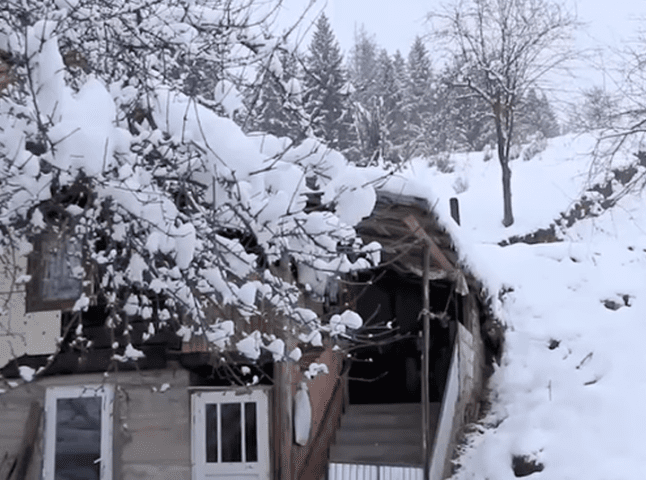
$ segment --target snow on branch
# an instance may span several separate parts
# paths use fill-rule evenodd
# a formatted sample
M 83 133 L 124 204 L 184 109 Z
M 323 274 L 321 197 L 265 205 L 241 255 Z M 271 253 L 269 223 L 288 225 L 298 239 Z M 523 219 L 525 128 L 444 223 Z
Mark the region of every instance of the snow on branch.
M 303 334 L 316 343 L 326 323 L 302 307 L 300 286 L 307 284 L 312 295 L 324 296 L 327 281 L 351 270 L 370 267 L 378 258 L 374 246 L 363 246 L 352 227 L 371 212 L 376 198 L 372 184 L 340 155 L 312 138 L 295 145 L 286 139 L 265 135 L 248 136 L 228 117 L 233 107 L 222 98 L 222 85 L 233 87 L 241 69 L 258 62 L 267 63 L 281 39 L 273 39 L 263 23 L 272 10 L 262 2 L 196 0 L 146 1 L 57 0 L 53 2 L 8 0 L 0 22 L 0 51 L 11 60 L 13 81 L 0 90 L 0 147 L 1 165 L 0 226 L 3 261 L 9 262 L 10 245 L 30 243 L 45 231 L 81 239 L 83 288 L 81 310 L 98 304 L 106 311 L 107 323 L 124 337 L 115 341 L 114 360 L 129 361 L 141 357 L 138 340 L 132 338 L 131 320 L 137 319 L 149 324 L 142 343 L 166 327 L 186 338 L 196 335 L 206 339 L 212 352 L 234 347 L 254 360 L 265 350 L 277 361 L 285 358 L 285 336 Z M 252 318 L 270 319 L 270 336 L 246 330 Z M 315 212 L 307 208 L 308 199 L 315 194 L 321 196 L 324 207 Z M 341 323 L 352 329 L 357 322 Z

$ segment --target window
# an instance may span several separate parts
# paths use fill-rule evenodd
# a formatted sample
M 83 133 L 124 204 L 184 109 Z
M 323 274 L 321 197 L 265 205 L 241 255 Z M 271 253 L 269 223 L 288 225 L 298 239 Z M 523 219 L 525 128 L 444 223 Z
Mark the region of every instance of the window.
M 54 387 L 47 390 L 45 412 L 45 429 L 44 480 L 112 480 L 112 426 L 113 394 L 112 387 L 107 385 Z
M 269 480 L 268 409 L 267 392 L 263 389 L 256 389 L 248 393 L 240 394 L 233 390 L 221 391 L 199 391 L 192 395 L 192 436 L 193 480 L 207 479 L 230 480 L 238 479 L 259 480 Z
M 54 233 L 41 234 L 35 243 L 34 250 L 29 257 L 28 266 L 28 272 L 32 277 L 27 286 L 27 312 L 71 309 L 76 301 L 82 295 L 82 280 L 78 272 L 82 272 L 82 250 L 80 241 L 68 235 L 58 235 Z

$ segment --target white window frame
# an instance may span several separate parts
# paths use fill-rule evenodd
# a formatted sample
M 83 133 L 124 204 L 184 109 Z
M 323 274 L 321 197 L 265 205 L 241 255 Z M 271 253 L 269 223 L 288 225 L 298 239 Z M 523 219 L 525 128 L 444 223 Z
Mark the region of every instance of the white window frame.
M 270 480 L 270 463 L 268 391 L 266 388 L 257 388 L 245 393 L 234 390 L 193 390 L 191 396 L 192 428 L 191 434 L 192 480 L 216 479 L 227 480 L 231 479 Z M 206 404 L 239 403 L 243 404 L 248 402 L 256 402 L 257 448 L 258 462 L 228 462 L 206 463 Z M 222 442 L 220 434 L 221 422 L 218 420 L 218 449 L 221 449 Z M 242 445 L 245 445 L 245 429 L 241 427 L 242 433 Z M 243 447 L 243 459 L 245 454 Z
M 54 480 L 55 474 L 56 423 L 57 417 L 57 400 L 66 398 L 101 397 L 101 457 L 100 480 L 112 480 L 113 460 L 112 461 L 114 391 L 112 385 L 84 385 L 82 386 L 69 386 L 51 387 L 46 390 L 43 474 L 43 480 Z

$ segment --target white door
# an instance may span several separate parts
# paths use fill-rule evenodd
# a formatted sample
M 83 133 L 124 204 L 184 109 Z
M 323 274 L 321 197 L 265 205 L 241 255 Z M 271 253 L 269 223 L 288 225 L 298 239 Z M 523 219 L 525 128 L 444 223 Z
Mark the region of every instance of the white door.
M 270 475 L 268 412 L 267 390 L 263 389 L 255 389 L 250 392 L 240 394 L 234 390 L 208 391 L 195 392 L 192 396 L 192 442 L 193 480 L 211 479 L 216 480 L 269 480 Z

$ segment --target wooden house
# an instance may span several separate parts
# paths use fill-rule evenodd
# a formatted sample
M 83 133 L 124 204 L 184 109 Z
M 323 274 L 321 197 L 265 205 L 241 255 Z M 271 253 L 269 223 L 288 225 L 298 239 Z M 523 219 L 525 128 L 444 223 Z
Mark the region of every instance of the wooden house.
M 333 480 L 400 478 L 440 480 L 450 475 L 452 455 L 462 427 L 478 417 L 485 370 L 485 345 L 480 331 L 487 314 L 480 297 L 481 287 L 476 279 L 461 268 L 450 236 L 441 225 L 426 200 L 380 191 L 373 214 L 359 224 L 358 231 L 365 242 L 378 241 L 382 246 L 382 260 L 379 267 L 356 276 L 356 282 L 345 289 L 345 302 L 362 316 L 365 323 L 351 364 L 345 377 L 347 403 L 329 457 L 328 479 Z
M 482 312 L 477 282 L 459 267 L 449 235 L 440 228 L 428 205 L 419 199 L 380 193 L 373 215 L 362 222 L 358 229 L 365 241 L 377 240 L 383 245 L 382 265 L 340 282 L 336 298 L 336 308 L 352 307 L 362 315 L 365 324 L 341 350 L 328 343 L 320 347 L 301 345 L 304 354 L 298 361 L 275 362 L 268 351 L 255 363 L 232 351 L 225 361 L 217 360 L 197 336 L 186 342 L 171 331 L 158 331 L 144 342 L 143 326 L 131 324 L 130 342 L 146 356 L 114 364 L 114 336 L 105 326 L 105 316 L 98 307 L 90 307 L 80 320 L 85 336 L 92 341 L 92 349 L 60 347 L 59 337 L 66 338 L 73 323 L 70 300 L 80 286 L 62 275 L 40 275 L 25 286 L 5 283 L 2 295 L 11 295 L 9 311 L 0 319 L 0 413 L 0 479 L 167 480 L 235 479 L 284 480 L 423 478 L 425 469 L 433 480 L 444 478 L 450 470 L 450 458 L 461 426 L 477 416 L 484 352 L 480 331 Z M 38 270 L 75 250 L 71 239 L 64 249 L 51 247 L 53 239 L 43 238 L 29 268 Z M 309 380 L 305 375 L 311 363 L 328 365 L 328 373 Z M 307 305 L 324 314 L 324 304 Z M 43 369 L 43 374 L 28 382 L 30 374 Z M 428 295 L 428 308 L 423 308 L 425 291 Z

